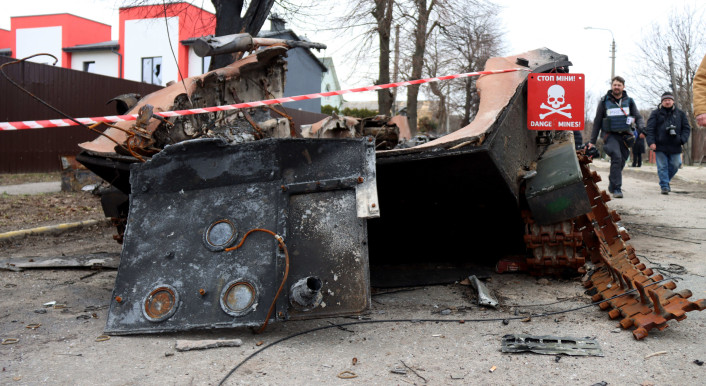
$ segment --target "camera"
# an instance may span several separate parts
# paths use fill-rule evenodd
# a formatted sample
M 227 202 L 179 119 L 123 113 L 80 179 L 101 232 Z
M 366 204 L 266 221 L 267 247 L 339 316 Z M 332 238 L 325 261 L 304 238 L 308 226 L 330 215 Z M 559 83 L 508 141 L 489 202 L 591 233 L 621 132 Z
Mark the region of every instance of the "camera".
M 584 150 L 584 154 L 590 158 L 595 158 L 599 156 L 599 151 L 596 146 L 588 147 L 588 144 L 584 144 L 576 147 L 580 150 Z
M 676 130 L 676 126 L 674 125 L 669 125 L 666 129 L 670 136 L 675 136 L 677 135 Z

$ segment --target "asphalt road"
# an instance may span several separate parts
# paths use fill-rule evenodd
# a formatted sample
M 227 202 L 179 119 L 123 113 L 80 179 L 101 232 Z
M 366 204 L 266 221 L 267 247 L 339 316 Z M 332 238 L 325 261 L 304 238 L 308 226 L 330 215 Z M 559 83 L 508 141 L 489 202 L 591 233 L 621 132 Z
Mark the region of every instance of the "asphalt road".
M 0 271 L 0 337 L 6 344 L 0 345 L 0 384 L 129 385 L 133 384 L 206 385 L 218 384 L 241 362 L 248 360 L 227 378 L 226 384 L 302 385 L 311 383 L 341 385 L 439 384 L 526 385 L 591 385 L 603 382 L 609 385 L 703 385 L 706 378 L 706 368 L 695 361 L 706 361 L 706 312 L 692 311 L 681 322 L 671 321 L 665 331 L 651 330 L 644 340 L 636 341 L 629 330 L 623 330 L 598 307 L 591 304 L 578 279 L 538 278 L 523 274 L 493 274 L 486 284 L 502 305 L 497 310 L 477 306 L 472 289 L 458 284 L 424 287 L 374 294 L 371 309 L 360 318 L 335 318 L 273 323 L 259 336 L 244 328 L 102 338 L 116 270 L 36 269 L 20 272 Z M 660 195 L 654 167 L 626 168 L 624 176 L 624 198 L 607 203 L 619 213 L 632 238 L 629 242 L 647 267 L 680 268 L 677 290 L 691 289 L 691 300 L 706 298 L 706 267 L 703 263 L 706 222 L 706 169 L 686 167 L 678 173 L 671 195 Z M 596 338 L 604 356 L 564 356 L 501 352 L 501 342 L 506 333 Z M 232 339 L 242 339 L 242 346 L 183 352 L 175 350 L 177 340 Z M 81 232 L 82 238 L 50 246 L 51 253 L 61 255 L 80 244 L 85 252 L 100 252 L 96 238 L 110 238 L 111 231 L 104 235 Z M 603 178 L 599 186 L 606 190 L 608 162 L 596 161 L 595 167 Z M 60 306 L 43 306 L 53 300 Z M 546 313 L 554 315 L 527 317 Z

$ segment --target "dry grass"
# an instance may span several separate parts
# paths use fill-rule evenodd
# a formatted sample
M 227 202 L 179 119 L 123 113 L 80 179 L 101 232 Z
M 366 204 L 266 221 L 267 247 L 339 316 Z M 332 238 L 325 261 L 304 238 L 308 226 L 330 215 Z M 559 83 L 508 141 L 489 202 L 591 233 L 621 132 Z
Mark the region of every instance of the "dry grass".
M 61 173 L 57 171 L 58 172 L 42 173 L 29 173 L 7 174 L 0 174 L 0 186 L 22 184 L 27 183 L 44 182 L 61 181 Z
M 88 192 L 59 192 L 46 194 L 28 195 L 0 195 L 0 233 L 14 230 L 79 221 L 104 218 L 100 203 L 100 198 Z

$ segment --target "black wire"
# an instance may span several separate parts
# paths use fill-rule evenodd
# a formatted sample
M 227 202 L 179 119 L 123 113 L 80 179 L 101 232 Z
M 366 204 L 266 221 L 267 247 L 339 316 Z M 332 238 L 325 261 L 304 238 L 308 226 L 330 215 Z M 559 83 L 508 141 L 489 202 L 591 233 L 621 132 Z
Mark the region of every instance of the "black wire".
M 169 45 L 171 52 L 176 64 L 179 76 L 181 78 L 182 84 L 185 90 L 185 94 L 191 106 L 193 107 L 193 104 L 185 84 L 184 78 L 181 71 L 178 60 L 174 52 L 171 40 L 168 22 L 167 7 L 164 0 L 162 2 L 163 6 L 165 25 Z
M 640 230 L 632 229 L 631 232 L 636 233 L 638 233 L 653 237 L 666 239 L 678 241 L 687 242 L 697 244 L 702 244 L 700 242 L 683 239 L 675 238 L 668 237 L 649 233 Z M 695 240 L 699 240 L 701 239 L 697 239 Z
M 409 292 L 416 291 L 420 289 L 426 288 L 426 286 L 423 287 L 407 288 L 393 290 L 382 292 L 374 293 L 370 295 L 374 297 L 379 296 L 404 292 Z
M 583 295 L 580 295 L 568 298 L 554 302 L 550 303 L 542 304 L 520 305 L 502 305 L 506 307 L 517 308 L 525 308 L 534 307 L 547 306 L 565 302 L 583 297 Z
M 690 273 L 687 268 L 679 264 L 672 263 L 668 263 L 668 268 L 665 268 L 662 263 L 655 262 L 651 261 L 648 257 L 644 255 L 636 254 L 637 257 L 647 260 L 651 264 L 656 265 L 648 268 L 658 271 L 663 274 L 666 272 L 668 273 L 677 275 L 690 274 L 698 276 L 702 276 L 701 275 Z
M 486 322 L 513 320 L 523 320 L 528 318 L 525 316 L 483 319 L 403 319 L 381 320 L 368 320 L 326 325 L 303 331 L 281 338 L 265 346 L 254 352 L 245 358 L 229 371 L 218 384 L 220 386 L 239 368 L 251 359 L 267 349 L 273 346 L 296 337 L 314 332 L 332 328 L 342 328 L 347 326 L 367 324 L 388 323 L 418 323 L 429 322 L 440 323 L 438 322 L 449 323 Z M 546 317 L 576 311 L 601 304 L 638 291 L 635 289 L 631 289 L 623 293 L 604 300 L 566 310 L 542 313 L 538 314 L 530 314 L 529 317 Z M 646 288 L 667 281 L 674 280 L 678 278 L 667 278 L 644 286 Z
M 58 59 L 53 55 L 46 53 L 41 53 L 33 55 L 12 62 L 8 62 L 0 66 L 0 73 L 12 84 L 16 87 L 30 96 L 34 99 L 55 112 L 72 121 L 78 125 L 86 128 L 90 130 L 88 126 L 78 121 L 72 117 L 65 113 L 59 110 L 47 102 L 36 96 L 18 84 L 7 75 L 4 70 L 5 66 L 12 64 L 20 63 L 37 56 L 50 56 L 55 60 L 54 65 L 58 62 Z

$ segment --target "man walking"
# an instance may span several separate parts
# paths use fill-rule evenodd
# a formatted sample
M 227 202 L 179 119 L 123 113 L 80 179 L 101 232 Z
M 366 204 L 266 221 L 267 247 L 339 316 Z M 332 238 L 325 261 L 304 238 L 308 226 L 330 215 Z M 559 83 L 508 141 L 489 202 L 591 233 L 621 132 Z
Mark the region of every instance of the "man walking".
M 681 164 L 681 159 L 682 145 L 687 143 L 690 133 L 690 127 L 686 114 L 674 106 L 674 99 L 671 92 L 665 92 L 661 98 L 661 102 L 657 109 L 653 110 L 648 120 L 646 129 L 648 146 L 655 152 L 656 156 L 657 170 L 662 194 L 667 194 L 671 191 L 670 184 L 671 180 L 677 172 Z
M 616 198 L 622 198 L 622 172 L 635 140 L 632 127 L 637 126 L 638 133 L 644 129 L 644 122 L 633 99 L 629 97 L 624 89 L 625 81 L 622 77 L 617 76 L 612 79 L 611 88 L 598 104 L 593 124 L 593 129 L 588 148 L 595 146 L 600 132 L 603 131 L 604 147 L 605 153 L 609 155 L 611 159 L 608 190 Z
M 642 163 L 642 155 L 645 151 L 645 140 L 646 134 L 642 133 L 635 129 L 633 133 L 636 139 L 634 144 L 632 148 L 632 167 L 641 167 Z

